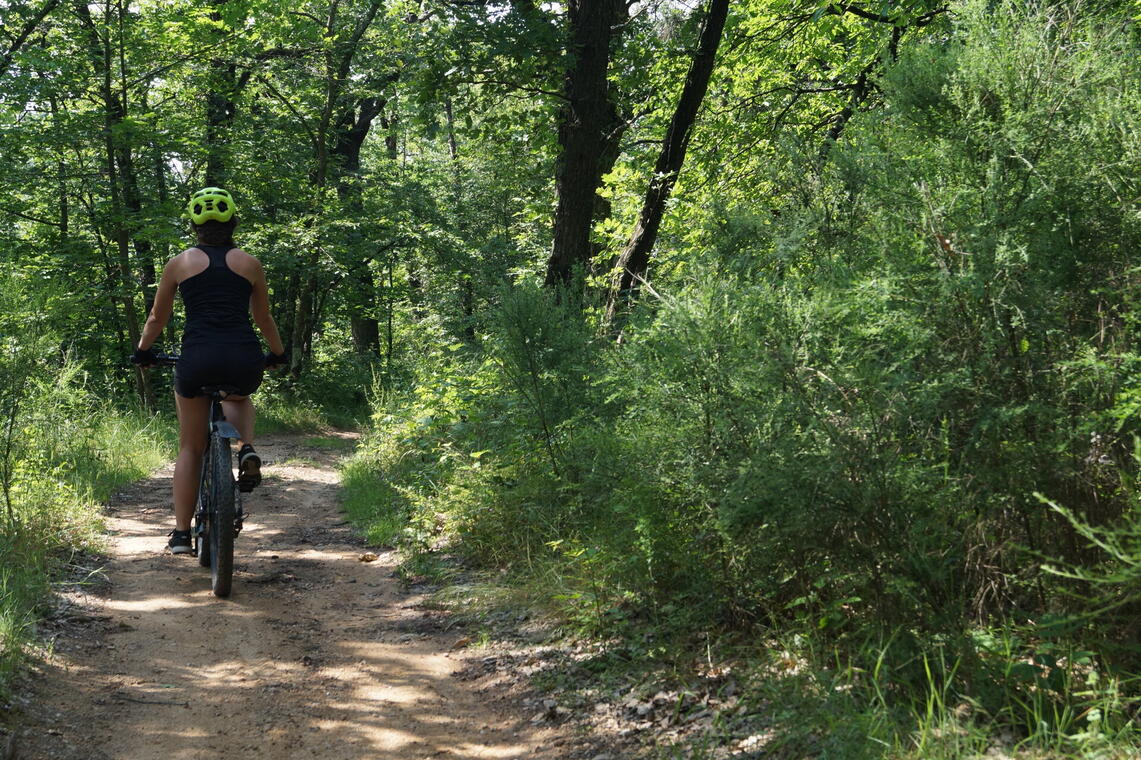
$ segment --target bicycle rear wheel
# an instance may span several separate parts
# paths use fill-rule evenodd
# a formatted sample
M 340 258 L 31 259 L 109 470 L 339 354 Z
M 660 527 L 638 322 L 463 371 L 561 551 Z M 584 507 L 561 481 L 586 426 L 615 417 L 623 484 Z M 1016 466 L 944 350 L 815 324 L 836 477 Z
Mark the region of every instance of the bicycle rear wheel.
M 230 594 L 232 580 L 235 514 L 234 481 L 229 440 L 215 434 L 211 439 L 209 483 L 208 540 L 213 594 L 219 597 L 226 597 Z

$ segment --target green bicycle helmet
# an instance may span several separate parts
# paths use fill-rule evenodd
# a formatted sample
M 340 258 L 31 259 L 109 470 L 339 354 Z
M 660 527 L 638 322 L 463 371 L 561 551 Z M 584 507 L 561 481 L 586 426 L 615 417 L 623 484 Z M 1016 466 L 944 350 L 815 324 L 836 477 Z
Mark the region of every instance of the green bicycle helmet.
M 192 194 L 187 208 L 188 216 L 194 224 L 200 225 L 210 220 L 225 222 L 229 221 L 236 211 L 236 206 L 230 193 L 223 189 L 215 187 L 207 187 Z

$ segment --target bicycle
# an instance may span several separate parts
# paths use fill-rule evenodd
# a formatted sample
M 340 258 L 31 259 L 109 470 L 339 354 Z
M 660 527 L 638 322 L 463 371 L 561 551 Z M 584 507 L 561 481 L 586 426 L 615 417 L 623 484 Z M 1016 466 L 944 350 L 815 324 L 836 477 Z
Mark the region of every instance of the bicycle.
M 240 436 L 236 428 L 225 419 L 221 403 L 229 394 L 236 393 L 238 389 L 230 386 L 203 386 L 202 392 L 211 398 L 211 406 L 207 430 L 207 445 L 203 457 L 201 474 L 191 533 L 193 540 L 192 554 L 198 557 L 200 566 L 211 568 L 212 593 L 218 597 L 228 597 L 232 584 L 234 540 L 242 529 L 245 516 L 242 506 L 242 495 L 233 471 L 231 440 L 238 440 Z M 179 356 L 159 353 L 154 366 L 175 366 Z

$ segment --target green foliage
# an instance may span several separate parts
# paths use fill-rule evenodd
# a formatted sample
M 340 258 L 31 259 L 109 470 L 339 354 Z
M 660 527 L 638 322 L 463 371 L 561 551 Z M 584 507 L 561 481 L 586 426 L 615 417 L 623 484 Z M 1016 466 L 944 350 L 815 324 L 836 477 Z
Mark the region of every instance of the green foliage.
M 1138 611 L 1141 607 L 1141 495 L 1136 478 L 1136 470 L 1131 469 L 1123 480 L 1129 504 L 1119 518 L 1105 524 L 1095 525 L 1065 506 L 1054 502 L 1038 494 L 1039 499 L 1062 517 L 1083 540 L 1094 554 L 1093 558 L 1080 562 L 1073 561 L 1049 562 L 1042 568 L 1051 575 L 1075 582 L 1072 625 L 1083 625 L 1102 632 L 1107 637 L 1102 646 L 1112 648 L 1125 647 L 1124 657 L 1133 665 L 1141 661 L 1141 652 L 1136 651 L 1132 633 Z M 1136 440 L 1132 462 L 1141 465 L 1141 440 Z
M 537 430 L 547 452 L 554 475 L 560 476 L 559 461 L 561 457 L 558 429 L 579 409 L 592 407 L 589 397 L 589 366 L 591 358 L 591 331 L 572 304 L 570 294 L 547 292 L 530 283 L 523 283 L 504 293 L 498 311 L 497 335 L 499 342 L 491 349 L 504 377 L 526 405 L 528 414 L 521 415 L 520 422 Z
M 54 582 L 74 552 L 98 549 L 99 506 L 117 487 L 144 476 L 171 455 L 174 433 L 148 414 L 116 407 L 114 384 L 92 378 L 75 359 L 60 356 L 49 324 L 45 325 L 37 314 L 43 300 L 53 297 L 53 289 L 41 290 L 25 269 L 0 272 L 0 691 L 6 690 L 9 677 L 22 659 Z
M 99 400 L 77 366 L 71 363 L 60 366 L 24 356 L 26 374 L 18 387 L 17 406 L 10 396 L 1 411 L 5 434 L 0 440 L 0 471 L 4 479 L 4 513 L 0 525 L 0 648 L 0 690 L 24 653 L 24 647 L 34 634 L 36 619 L 47 599 L 51 585 L 74 552 L 98 550 L 99 506 L 116 488 L 145 475 L 171 456 L 174 433 L 144 413 L 118 411 L 106 400 Z M 21 357 L 13 356 L 10 345 L 7 355 L 0 355 L 0 376 L 10 376 Z
M 542 592 L 566 620 L 607 637 L 648 625 L 683 637 L 721 620 L 729 630 L 781 639 L 798 672 L 766 700 L 788 703 L 787 753 L 841 756 L 949 757 L 986 751 L 996 723 L 1036 752 L 1095 752 L 1131 743 L 1121 705 L 1136 694 L 1137 537 L 1138 356 L 1141 104 L 1136 8 L 1127 3 L 895 3 L 749 2 L 733 5 L 722 56 L 638 304 L 619 346 L 599 338 L 591 318 L 530 281 L 550 251 L 550 176 L 557 157 L 566 18 L 547 6 L 226 3 L 220 14 L 178 3 L 57 8 L 5 63 L 0 133 L 0 197 L 11 214 L 0 234 L 0 472 L 4 496 L 3 649 L 16 653 L 58 554 L 87 541 L 86 518 L 68 516 L 144 466 L 125 439 L 163 437 L 146 420 L 90 398 L 123 396 L 133 379 L 120 367 L 154 273 L 184 242 L 177 207 L 212 159 L 242 200 L 241 243 L 265 262 L 279 324 L 302 368 L 268 379 L 259 405 L 263 430 L 353 425 L 367 402 L 372 426 L 345 471 L 346 508 L 374 541 L 404 548 L 414 571 L 440 573 L 443 554 Z M 599 283 L 635 214 L 701 15 L 649 4 L 616 37 L 609 82 L 622 152 L 596 202 Z M 225 117 L 207 125 L 201 103 L 222 95 Z M 212 49 L 233 71 L 185 55 Z
M 938 36 L 918 37 L 886 58 L 877 86 L 884 107 L 853 115 L 825 162 L 810 132 L 784 135 L 760 177 L 773 194 L 759 203 L 752 188 L 712 201 L 684 200 L 662 244 L 664 265 L 617 346 L 597 343 L 584 319 L 523 282 L 503 295 L 482 354 L 423 366 L 413 392 L 390 394 L 374 422 L 375 476 L 385 483 L 421 554 L 437 548 L 544 590 L 564 617 L 592 631 L 615 636 L 638 624 L 685 632 L 726 620 L 732 629 L 781 636 L 804 678 L 754 695 L 770 704 L 800 694 L 782 730 L 789 752 L 840 756 L 959 757 L 997 745 L 1047 756 L 1113 754 L 1138 743 L 1127 706 L 1137 693 L 1135 483 L 1138 465 L 1128 454 L 1137 429 L 1136 272 L 1141 106 L 1136 35 L 1112 10 L 967 2 Z M 862 55 L 876 45 L 872 34 L 847 39 Z
M 345 504 L 350 516 L 365 527 L 371 541 L 381 544 L 402 544 L 414 553 L 427 548 L 438 531 L 434 500 L 451 479 L 452 471 L 467 464 L 451 442 L 452 435 L 468 436 L 481 430 L 467 417 L 473 402 L 485 390 L 486 377 L 472 368 L 460 342 L 449 342 L 436 325 L 420 324 L 417 331 L 426 349 L 418 360 L 406 403 L 397 403 L 397 394 L 381 381 L 373 390 L 372 429 L 363 437 L 357 451 L 344 468 Z

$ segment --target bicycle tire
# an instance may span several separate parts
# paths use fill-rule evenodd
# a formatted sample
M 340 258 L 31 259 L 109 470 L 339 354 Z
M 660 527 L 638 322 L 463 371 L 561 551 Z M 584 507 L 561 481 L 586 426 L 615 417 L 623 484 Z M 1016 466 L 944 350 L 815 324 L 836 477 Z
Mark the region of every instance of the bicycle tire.
M 234 482 L 229 439 L 216 435 L 211 437 L 211 454 L 209 528 L 210 562 L 213 594 L 218 597 L 226 597 L 230 594 L 232 581 L 235 515 Z
M 196 503 L 193 524 L 194 537 L 200 566 L 204 568 L 211 568 L 210 535 L 208 513 L 209 515 L 209 505 L 206 501 L 209 493 L 212 452 L 207 451 L 204 456 L 198 494 L 198 503 Z

